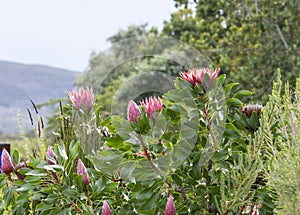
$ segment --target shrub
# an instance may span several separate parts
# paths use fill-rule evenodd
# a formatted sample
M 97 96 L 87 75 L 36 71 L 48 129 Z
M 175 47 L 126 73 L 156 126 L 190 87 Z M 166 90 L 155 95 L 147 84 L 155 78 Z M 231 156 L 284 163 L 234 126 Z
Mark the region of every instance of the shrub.
M 250 96 L 251 92 L 244 90 L 233 92 L 236 83 L 225 84 L 225 74 L 217 77 L 211 73 L 199 74 L 208 70 L 198 70 L 198 77 L 193 85 L 182 75 L 174 81 L 175 88 L 159 98 L 149 98 L 138 104 L 130 100 L 128 115 L 129 120 L 113 115 L 100 119 L 100 108 L 94 104 L 92 108 L 85 109 L 83 104 L 61 106 L 60 116 L 58 120 L 60 127 L 56 133 L 56 142 L 47 151 L 46 156 L 32 156 L 22 164 L 16 150 L 11 155 L 14 168 L 10 173 L 0 175 L 0 185 L 3 197 L 1 204 L 1 213 L 8 212 L 15 214 L 161 214 L 272 214 L 277 210 L 288 211 L 280 201 L 287 201 L 287 195 L 296 194 L 295 190 L 289 189 L 289 194 L 283 191 L 295 185 L 287 185 L 281 176 L 278 164 L 283 165 L 282 169 L 294 168 L 290 179 L 297 183 L 295 164 L 286 163 L 286 158 L 298 159 L 299 154 L 290 151 L 291 146 L 298 147 L 294 135 L 296 118 L 289 118 L 289 113 L 300 114 L 298 105 L 300 84 L 298 86 L 294 103 L 287 92 L 281 99 L 277 82 L 270 100 L 265 109 L 258 105 L 247 106 L 240 101 L 241 97 Z M 289 112 L 282 106 L 288 104 Z M 281 117 L 275 113 L 284 113 Z M 278 99 L 283 102 L 277 104 Z

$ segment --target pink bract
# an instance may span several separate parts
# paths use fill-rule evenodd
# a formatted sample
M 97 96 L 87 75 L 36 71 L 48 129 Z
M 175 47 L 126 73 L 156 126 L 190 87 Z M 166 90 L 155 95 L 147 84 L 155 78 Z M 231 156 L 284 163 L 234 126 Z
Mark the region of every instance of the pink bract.
M 127 113 L 127 117 L 130 122 L 136 122 L 138 116 L 141 116 L 141 112 L 140 109 L 136 103 L 132 100 L 131 99 L 128 103 Z
M 208 91 L 214 84 L 215 80 L 217 77 L 220 71 L 220 68 L 216 69 L 216 70 L 208 68 L 196 68 L 191 70 L 190 70 L 187 72 L 180 72 L 180 76 L 185 80 L 189 82 L 194 88 L 197 83 L 198 83 L 202 85 L 205 91 Z M 210 81 L 209 86 L 206 86 L 204 79 L 205 74 L 208 74 L 210 78 Z
M 87 186 L 90 182 L 90 181 L 86 168 L 81 160 L 81 159 L 78 160 L 77 173 L 78 175 L 82 175 L 83 176 L 82 179 L 85 186 Z
M 153 97 L 148 97 L 150 98 L 146 98 L 139 104 L 144 107 L 149 118 L 150 117 L 151 119 L 155 119 L 153 117 L 154 112 L 156 111 L 161 112 L 162 108 L 163 108 L 163 104 L 161 98 L 157 97 L 159 98 Z
M 2 165 L 2 167 L 1 168 L 3 173 L 8 174 L 14 170 L 14 166 L 13 164 L 10 156 L 6 149 L 4 148 L 2 151 L 1 161 Z
M 48 146 L 46 154 L 46 159 L 49 165 L 57 164 L 52 161 L 53 160 L 51 160 L 47 158 L 51 157 L 56 160 L 57 158 L 57 156 L 53 150 L 51 146 Z
M 82 87 L 81 86 L 78 92 L 77 91 L 75 88 L 70 92 L 68 93 L 70 100 L 72 103 L 73 107 L 77 109 L 78 110 L 82 110 L 83 106 L 87 108 L 88 112 L 89 112 L 92 110 L 94 97 L 93 90 L 89 88 L 85 89 Z
M 176 210 L 173 200 L 172 196 L 170 195 L 168 198 L 166 206 L 164 213 L 164 215 L 176 215 Z
M 108 204 L 107 201 L 104 201 L 101 215 L 112 215 L 112 213 Z

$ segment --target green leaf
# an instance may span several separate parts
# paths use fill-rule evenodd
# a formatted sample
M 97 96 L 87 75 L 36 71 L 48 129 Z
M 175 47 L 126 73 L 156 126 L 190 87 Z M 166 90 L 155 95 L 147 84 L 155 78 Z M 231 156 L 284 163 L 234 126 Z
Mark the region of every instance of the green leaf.
M 202 85 L 198 83 L 197 83 L 194 88 L 194 91 L 199 94 L 204 94 L 204 89 Z
M 223 75 L 219 75 L 217 78 L 215 83 L 217 83 L 222 85 L 225 81 L 226 77 L 226 74 L 221 74 Z
M 68 155 L 67 157 L 66 151 L 64 147 L 64 145 L 57 145 L 58 150 L 59 154 L 64 160 L 68 160 Z
M 84 186 L 84 184 L 82 178 L 84 176 L 80 175 L 77 175 L 77 173 L 74 179 L 74 182 L 77 189 L 79 190 L 83 190 Z M 75 173 L 74 174 L 75 176 Z
M 27 175 L 25 174 L 33 169 L 30 168 L 22 168 L 17 171 L 19 172 L 23 175 Z
M 52 194 L 48 196 L 44 201 L 46 203 L 50 205 L 55 204 L 57 201 L 59 197 L 57 194 Z
M 233 95 L 233 98 L 235 98 L 239 99 L 246 96 L 251 96 L 252 94 L 252 92 L 247 90 L 241 90 L 239 91 Z
M 52 209 L 52 204 L 48 204 L 44 202 L 40 203 L 38 206 L 37 204 L 36 211 L 41 211 L 45 212 L 50 209 Z
M 30 176 L 26 176 L 24 179 L 25 182 L 30 183 L 36 183 L 34 184 L 42 182 L 42 179 L 40 177 L 29 175 Z
M 226 136 L 234 138 L 239 136 L 238 130 L 232 123 L 228 123 L 225 125 L 225 129 L 224 133 Z
M 248 118 L 249 125 L 250 123 L 251 128 L 256 129 L 257 129 L 257 128 L 259 124 L 259 118 L 256 112 L 253 112 L 250 118 L 249 120 Z
M 182 185 L 182 179 L 176 174 L 172 174 L 172 178 L 175 183 L 179 185 Z
M 136 167 L 136 162 L 134 161 L 127 161 L 129 162 L 125 162 L 124 165 L 123 163 L 120 171 L 121 178 L 128 179 L 131 175 L 135 169 Z
M 192 86 L 188 81 L 187 81 L 179 77 L 177 77 L 174 83 L 175 88 L 181 88 L 179 89 L 190 88 L 191 90 Z
M 244 104 L 238 99 L 236 98 L 230 98 L 226 100 L 226 105 L 229 106 L 236 106 L 240 107 Z
M 27 184 L 25 184 L 21 187 L 16 190 L 18 192 L 26 192 L 30 190 L 33 190 L 36 186 L 35 185 L 26 183 Z
M 215 152 L 212 158 L 212 161 L 216 162 L 225 160 L 229 157 L 228 150 L 227 148 L 223 148 L 225 149 L 218 150 Z
M 2 188 L 6 183 L 7 182 L 7 178 L 6 174 L 0 174 L 0 188 Z
M 75 144 L 73 143 L 70 144 L 70 159 L 73 160 L 78 157 L 80 149 L 80 143 L 78 140 Z
M 27 193 L 23 193 L 19 195 L 18 195 L 17 199 L 17 203 L 19 204 L 23 204 L 27 202 L 28 202 L 28 194 Z
M 41 193 L 37 193 L 33 195 L 32 196 L 32 200 L 35 201 L 40 201 L 44 196 L 45 195 Z
M 27 171 L 26 175 L 37 176 L 45 176 L 48 174 L 40 170 L 32 170 L 28 172 Z
M 225 95 L 227 98 L 230 94 L 233 87 L 239 85 L 239 83 L 231 83 L 227 85 L 226 84 L 225 91 Z
M 206 87 L 209 88 L 210 86 L 210 78 L 209 74 L 205 73 L 204 76 L 204 82 Z
M 73 199 L 77 197 L 78 193 L 77 190 L 70 188 L 68 188 L 64 190 L 63 193 L 64 196 L 68 197 Z
M 13 163 L 19 163 L 19 152 L 16 150 L 14 150 L 12 154 L 12 159 Z

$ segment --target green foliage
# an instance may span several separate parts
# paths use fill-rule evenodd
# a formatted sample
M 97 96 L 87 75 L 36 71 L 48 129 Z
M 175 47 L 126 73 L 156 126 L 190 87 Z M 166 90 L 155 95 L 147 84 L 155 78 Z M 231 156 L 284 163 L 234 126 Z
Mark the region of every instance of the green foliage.
M 269 159 L 269 164 L 266 168 L 269 185 L 276 196 L 276 210 L 278 214 L 299 214 L 300 203 L 300 199 L 299 195 L 300 191 L 299 177 L 300 171 L 299 161 L 300 159 L 299 155 L 300 150 L 299 143 L 300 138 L 299 133 L 300 126 L 299 122 L 300 112 L 299 106 L 300 96 L 300 79 L 298 78 L 296 82 L 296 86 L 295 90 L 291 91 L 288 83 L 283 85 L 279 75 L 278 79 L 274 85 L 272 95 L 270 96 L 270 100 L 263 113 L 267 117 L 272 117 L 267 126 L 265 126 L 264 133 L 266 145 L 265 150 L 267 154 L 271 159 Z
M 185 80 L 177 78 L 174 83 L 175 88 L 163 95 L 163 111 L 154 113 L 154 120 L 148 117 L 146 110 L 142 107 L 142 115 L 134 122 L 130 122 L 122 117 L 113 115 L 101 119 L 98 106 L 90 113 L 74 109 L 68 104 L 61 107 L 61 116 L 57 118 L 61 125 L 61 132 L 57 132 L 53 150 L 57 158 L 45 158 L 56 164 L 49 164 L 43 156 L 37 157 L 31 156 L 28 162 L 16 168 L 13 173 L 0 176 L 0 185 L 3 197 L 1 204 L 2 212 L 37 214 L 100 214 L 104 200 L 108 202 L 114 214 L 163 214 L 168 196 L 172 194 L 178 214 L 238 214 L 245 213 L 247 207 L 262 204 L 261 212 L 269 213 L 273 208 L 266 208 L 272 200 L 264 195 L 263 190 L 269 189 L 264 180 L 259 180 L 264 171 L 263 162 L 271 160 L 262 153 L 265 145 L 254 132 L 259 132 L 259 113 L 254 112 L 249 118 L 239 110 L 243 103 L 238 99 L 251 93 L 243 90 L 234 92 L 233 88 L 234 84 L 225 84 L 225 75 L 221 75 L 216 80 L 212 89 L 205 93 L 202 86 L 198 84 L 194 88 Z M 76 166 L 79 158 L 85 163 L 90 180 L 88 186 L 84 185 L 82 176 L 76 174 Z M 87 144 L 93 145 L 95 153 L 86 153 Z M 14 152 L 12 156 L 14 164 L 18 162 L 18 152 Z M 93 141 L 102 144 L 94 146 Z M 207 76 L 205 82 L 211 82 Z M 100 133 L 105 130 L 106 136 Z
M 223 72 L 229 75 L 229 80 L 233 82 L 239 82 L 241 88 L 250 89 L 253 93 L 252 99 L 261 102 L 265 103 L 272 88 L 271 84 L 276 76 L 276 68 L 282 68 L 283 80 L 288 80 L 294 86 L 300 63 L 300 58 L 298 50 L 300 33 L 299 28 L 300 19 L 299 12 L 299 2 L 287 0 L 279 1 L 266 0 L 226 1 L 220 0 L 206 1 L 202 0 L 196 1 L 180 1 L 174 0 L 178 10 L 171 15 L 171 20 L 164 24 L 163 34 L 177 39 L 186 42 L 197 49 L 203 54 L 211 59 L 213 66 L 220 66 L 223 70 Z

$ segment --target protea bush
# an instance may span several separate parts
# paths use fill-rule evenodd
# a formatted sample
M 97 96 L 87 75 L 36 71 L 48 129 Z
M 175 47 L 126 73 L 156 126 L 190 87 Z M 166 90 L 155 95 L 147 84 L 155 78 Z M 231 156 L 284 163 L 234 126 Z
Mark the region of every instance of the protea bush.
M 69 92 L 70 103 L 60 107 L 60 117 L 57 117 L 58 127 L 53 132 L 55 137 L 45 153 L 46 157 L 33 155 L 27 158 L 25 163 L 20 160 L 18 152 L 14 151 L 10 156 L 5 150 L 2 156 L 2 170 L 5 174 L 0 174 L 0 185 L 3 198 L 0 202 L 0 214 L 164 214 L 272 214 L 282 211 L 288 214 L 296 214 L 299 207 L 285 206 L 288 202 L 287 193 L 294 196 L 292 204 L 297 204 L 300 189 L 297 176 L 299 164 L 290 162 L 299 159 L 299 150 L 299 136 L 297 132 L 300 128 L 296 120 L 299 116 L 300 80 L 292 97 L 288 87 L 283 97 L 280 79 L 274 84 L 274 89 L 269 102 L 264 106 L 250 106 L 242 102 L 245 97 L 250 96 L 251 92 L 244 90 L 234 91 L 235 83 L 226 83 L 225 75 L 219 75 L 220 70 L 204 68 L 182 72 L 174 82 L 174 89 L 164 94 L 161 98 L 150 97 L 138 102 L 128 101 L 127 117 L 113 115 L 106 117 L 100 117 L 101 108 L 95 105 L 91 89 Z M 290 177 L 289 184 L 284 182 L 283 172 Z M 281 164 L 281 169 L 276 168 L 276 164 Z M 284 108 L 282 103 L 289 103 Z

